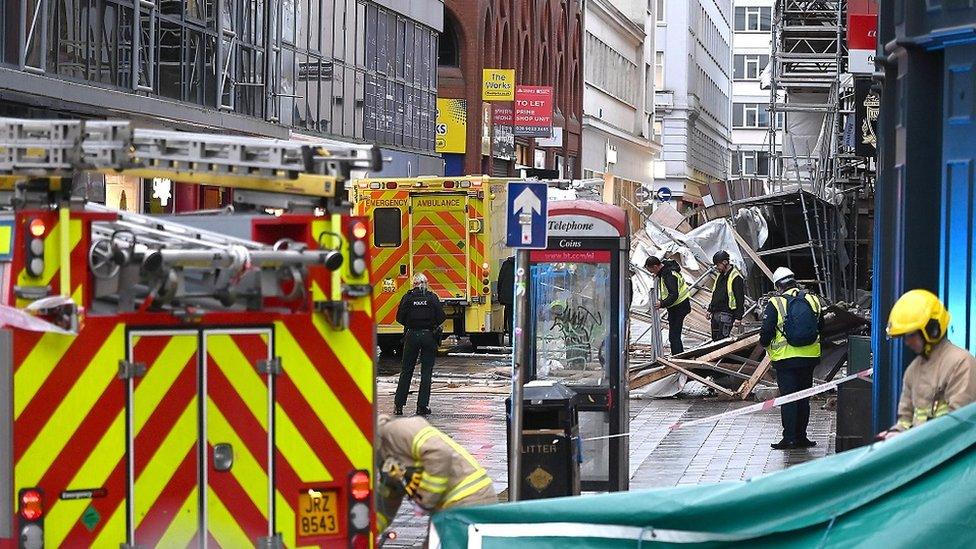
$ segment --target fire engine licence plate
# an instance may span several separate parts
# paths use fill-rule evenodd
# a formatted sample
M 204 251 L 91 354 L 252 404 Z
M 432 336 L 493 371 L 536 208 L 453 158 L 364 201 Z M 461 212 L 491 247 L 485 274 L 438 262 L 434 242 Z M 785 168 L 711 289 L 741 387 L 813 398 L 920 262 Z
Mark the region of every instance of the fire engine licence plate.
M 339 531 L 337 498 L 335 490 L 319 491 L 302 492 L 299 496 L 298 536 L 318 536 L 335 534 Z

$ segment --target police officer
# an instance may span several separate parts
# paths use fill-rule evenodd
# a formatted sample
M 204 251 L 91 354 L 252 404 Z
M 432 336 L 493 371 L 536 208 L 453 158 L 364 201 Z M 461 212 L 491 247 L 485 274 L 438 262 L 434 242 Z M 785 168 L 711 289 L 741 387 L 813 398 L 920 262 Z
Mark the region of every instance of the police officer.
M 432 411 L 428 408 L 432 379 L 432 374 L 438 342 L 435 334 L 445 319 L 445 314 L 437 296 L 428 289 L 428 279 L 424 274 L 419 273 L 413 277 L 413 287 L 400 302 L 396 317 L 397 321 L 405 327 L 403 358 L 402 368 L 395 397 L 395 415 L 402 416 L 402 409 L 406 401 L 419 353 L 421 364 L 421 381 L 417 403 L 417 415 L 429 415 Z
M 729 337 L 734 325 L 742 321 L 744 310 L 744 287 L 742 275 L 731 263 L 729 253 L 723 250 L 713 255 L 713 263 L 717 273 L 712 290 L 712 297 L 708 308 L 707 317 L 711 322 L 712 339 L 716 341 Z

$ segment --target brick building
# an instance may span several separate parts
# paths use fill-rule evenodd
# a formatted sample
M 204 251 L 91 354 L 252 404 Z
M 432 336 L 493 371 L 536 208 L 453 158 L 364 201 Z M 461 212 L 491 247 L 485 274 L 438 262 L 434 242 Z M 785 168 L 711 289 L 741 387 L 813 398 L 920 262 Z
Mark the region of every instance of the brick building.
M 582 113 L 583 100 L 582 15 L 580 0 L 446 0 L 438 63 L 438 98 L 467 99 L 467 119 L 466 152 L 462 154 L 444 154 L 447 175 L 486 173 L 501 175 L 518 175 L 517 168 L 541 168 L 558 171 L 564 178 L 579 177 L 581 169 Z M 515 137 L 514 152 L 499 144 L 505 135 L 494 135 L 494 144 L 488 156 L 487 140 L 483 146 L 483 109 L 481 96 L 483 68 L 515 68 L 517 84 L 548 86 L 554 87 L 554 137 L 541 143 L 532 138 Z

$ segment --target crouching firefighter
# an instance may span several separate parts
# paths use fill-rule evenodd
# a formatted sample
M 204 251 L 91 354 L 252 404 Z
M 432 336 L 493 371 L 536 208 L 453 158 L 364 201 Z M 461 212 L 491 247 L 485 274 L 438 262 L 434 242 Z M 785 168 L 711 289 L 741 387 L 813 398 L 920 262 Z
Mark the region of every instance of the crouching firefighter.
M 484 505 L 498 502 L 491 478 L 470 453 L 452 439 L 431 425 L 422 417 L 393 418 L 382 413 L 378 419 L 379 454 L 378 459 L 382 464 L 378 491 L 377 514 L 378 531 L 383 532 L 395 516 L 405 495 L 428 514 L 452 507 Z
M 926 290 L 916 289 L 907 292 L 897 300 L 890 313 L 886 331 L 889 338 L 903 337 L 905 345 L 917 355 L 905 371 L 901 396 L 898 407 L 898 419 L 896 425 L 878 435 L 878 439 L 886 439 L 974 402 L 976 398 L 976 357 L 945 339 L 950 318 L 949 313 L 937 296 Z

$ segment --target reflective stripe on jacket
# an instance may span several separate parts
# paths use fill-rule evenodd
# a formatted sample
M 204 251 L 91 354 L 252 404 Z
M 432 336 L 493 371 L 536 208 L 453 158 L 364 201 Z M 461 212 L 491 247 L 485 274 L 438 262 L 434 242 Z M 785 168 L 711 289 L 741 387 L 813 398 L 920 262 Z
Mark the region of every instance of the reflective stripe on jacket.
M 898 408 L 898 420 L 892 430 L 906 430 L 947 414 L 976 400 L 976 357 L 946 339 L 933 346 L 928 357 L 920 356 L 916 357 L 905 371 L 901 396 Z
M 678 290 L 677 289 L 678 298 L 667 308 L 672 308 L 686 301 L 690 298 L 690 293 L 689 288 L 684 278 L 680 272 L 668 269 L 663 276 L 671 276 L 675 277 Z M 667 286 L 662 279 L 660 286 L 660 301 L 666 301 L 670 295 Z
M 814 343 L 800 347 L 795 347 L 789 344 L 784 333 L 784 328 L 787 312 L 787 299 L 781 295 L 770 298 L 770 302 L 774 307 L 778 316 L 775 335 L 767 350 L 771 361 L 774 362 L 786 359 L 799 357 L 816 358 L 821 357 L 821 348 L 819 335 Z M 819 319 L 822 309 L 820 300 L 813 294 L 808 292 L 805 297 Z M 785 291 L 784 294 L 795 296 L 800 292 L 800 288 L 792 288 Z
M 414 466 L 422 469 L 417 501 L 425 509 L 435 511 L 454 506 L 493 503 L 497 502 L 491 478 L 470 453 L 452 439 L 431 425 L 421 416 L 407 418 L 389 419 L 381 418 L 379 426 L 381 456 L 385 459 L 392 458 L 405 466 Z
M 733 284 L 736 279 L 742 278 L 742 277 L 738 270 L 734 267 L 730 267 L 730 271 L 726 279 L 727 292 L 728 298 L 728 307 L 729 311 L 735 311 L 738 304 L 733 289 Z M 721 277 L 721 274 L 717 274 L 713 283 L 712 290 L 713 296 L 717 288 L 718 282 Z

